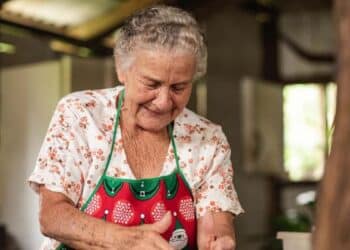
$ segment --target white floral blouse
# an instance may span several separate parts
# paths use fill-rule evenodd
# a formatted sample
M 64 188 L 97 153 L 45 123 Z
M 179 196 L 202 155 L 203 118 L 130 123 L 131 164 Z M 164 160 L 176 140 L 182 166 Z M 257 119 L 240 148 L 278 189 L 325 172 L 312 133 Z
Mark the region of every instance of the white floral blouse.
M 115 121 L 116 107 L 116 97 L 123 87 L 119 86 L 114 88 L 90 91 L 83 91 L 70 94 L 65 97 L 58 103 L 39 154 L 34 171 L 29 178 L 30 185 L 37 193 L 39 184 L 44 184 L 49 190 L 65 194 L 79 208 L 83 205 L 96 185 L 103 172 L 111 146 L 113 125 Z M 203 216 L 208 211 L 228 211 L 236 215 L 243 212 L 233 184 L 233 170 L 230 158 L 230 147 L 220 127 L 187 109 L 186 109 L 174 120 L 174 137 L 180 161 L 180 167 L 191 188 L 194 197 L 197 217 Z M 122 178 L 135 178 L 127 162 L 125 152 L 123 148 L 120 127 L 118 127 L 116 143 L 107 175 Z M 176 167 L 171 143 L 160 175 L 170 174 Z M 55 249 L 59 243 L 51 239 L 46 239 L 41 249 Z

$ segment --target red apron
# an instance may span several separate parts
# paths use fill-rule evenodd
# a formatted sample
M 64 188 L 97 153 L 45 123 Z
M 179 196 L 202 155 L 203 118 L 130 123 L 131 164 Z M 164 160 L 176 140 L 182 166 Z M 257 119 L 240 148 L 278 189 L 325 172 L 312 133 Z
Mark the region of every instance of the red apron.
M 169 132 L 176 162 L 176 168 L 174 172 L 166 176 L 162 176 L 157 178 L 133 179 L 128 179 L 111 177 L 106 175 L 112 156 L 124 93 L 124 89 L 118 99 L 118 106 L 116 114 L 116 120 L 114 128 L 112 145 L 103 174 L 99 180 L 94 190 L 88 199 L 82 207 L 81 210 L 94 217 L 125 226 L 134 226 L 153 223 L 159 221 L 165 214 L 168 210 L 172 212 L 172 223 L 166 232 L 162 234 L 163 238 L 169 242 L 175 249 L 197 249 L 196 240 L 196 227 L 197 223 L 195 213 L 194 200 L 189 186 L 179 166 L 179 162 L 176 147 L 172 133 L 172 126 L 169 126 Z M 61 244 L 56 250 L 71 249 Z

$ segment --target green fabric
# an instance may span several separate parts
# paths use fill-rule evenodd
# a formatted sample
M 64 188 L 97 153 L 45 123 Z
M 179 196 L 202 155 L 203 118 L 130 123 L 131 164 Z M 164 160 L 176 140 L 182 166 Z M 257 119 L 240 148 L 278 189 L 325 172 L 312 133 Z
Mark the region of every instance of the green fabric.
M 135 180 L 136 179 L 123 179 L 106 176 L 103 177 L 104 180 L 103 183 L 106 191 L 109 196 L 113 197 L 117 194 L 123 183 L 129 183 L 131 190 L 133 193 L 135 198 L 139 200 L 146 200 L 152 198 L 159 189 L 160 185 L 159 184 L 160 181 L 164 181 L 167 192 L 170 195 L 167 195 L 167 199 L 172 199 L 176 194 L 178 188 L 177 173 L 178 172 L 174 172 L 168 175 L 152 178 L 139 179 Z M 140 194 L 143 190 L 145 192 L 144 196 Z
M 60 244 L 58 248 L 55 250 L 70 250 L 70 248 L 67 248 L 65 245 L 61 244 Z
M 115 178 L 107 176 L 103 176 L 102 178 L 104 179 L 103 183 L 107 194 L 112 197 L 114 197 L 116 193 L 118 193 L 119 190 L 122 186 L 122 182 Z

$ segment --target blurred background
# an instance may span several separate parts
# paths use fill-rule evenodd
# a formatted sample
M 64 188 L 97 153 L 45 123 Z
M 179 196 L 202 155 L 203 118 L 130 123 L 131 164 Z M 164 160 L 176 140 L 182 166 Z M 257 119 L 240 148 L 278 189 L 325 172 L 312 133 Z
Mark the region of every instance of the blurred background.
M 335 107 L 336 86 L 334 82 L 336 45 L 330 0 L 215 0 L 164 0 L 10 0 L 1 2 L 0 13 L 0 223 L 0 249 L 38 249 L 42 238 L 38 224 L 38 197 L 28 187 L 26 179 L 33 169 L 35 160 L 57 101 L 63 96 L 74 91 L 111 87 L 117 85 L 112 56 L 115 32 L 126 17 L 138 10 L 156 3 L 163 3 L 181 7 L 192 12 L 200 22 L 207 35 L 208 47 L 208 75 L 195 84 L 189 107 L 213 121 L 222 125 L 232 147 L 232 159 L 235 169 L 235 186 L 246 213 L 236 218 L 238 250 L 267 250 L 282 249 L 281 242 L 275 239 L 277 231 L 310 231 L 313 224 L 315 191 L 322 174 L 330 143 Z

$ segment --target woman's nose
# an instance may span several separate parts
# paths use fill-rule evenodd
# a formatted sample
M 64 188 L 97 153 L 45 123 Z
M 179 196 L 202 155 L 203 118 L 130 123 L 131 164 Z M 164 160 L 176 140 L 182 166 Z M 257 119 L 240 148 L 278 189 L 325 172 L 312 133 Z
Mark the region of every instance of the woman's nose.
M 172 102 L 169 88 L 161 88 L 158 93 L 156 98 L 153 102 L 153 103 L 157 108 L 160 111 L 170 111 L 168 110 L 172 108 Z

